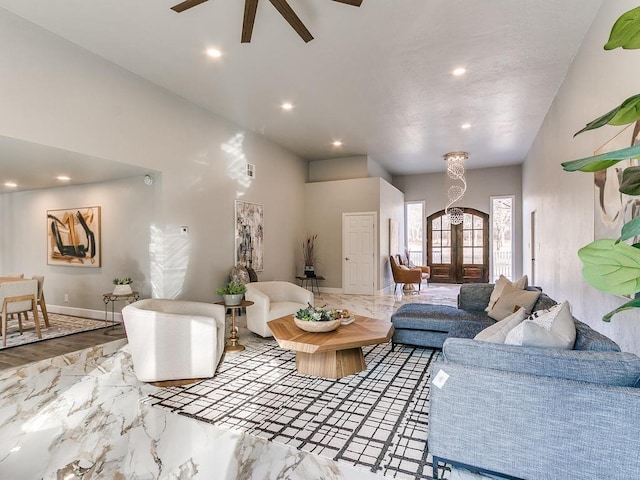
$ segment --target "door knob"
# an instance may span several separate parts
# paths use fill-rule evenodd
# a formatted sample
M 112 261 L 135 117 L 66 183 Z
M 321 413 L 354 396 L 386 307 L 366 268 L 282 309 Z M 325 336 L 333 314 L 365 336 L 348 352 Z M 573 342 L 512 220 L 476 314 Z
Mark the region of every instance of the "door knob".
M 347 257 L 345 257 L 345 260 L 347 261 L 350 259 Z

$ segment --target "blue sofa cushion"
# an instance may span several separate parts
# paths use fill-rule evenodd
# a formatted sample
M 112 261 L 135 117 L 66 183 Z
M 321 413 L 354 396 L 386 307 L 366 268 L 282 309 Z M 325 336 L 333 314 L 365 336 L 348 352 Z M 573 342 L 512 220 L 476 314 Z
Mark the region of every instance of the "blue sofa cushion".
M 575 350 L 615 351 L 620 351 L 620 347 L 612 340 L 598 332 L 594 330 L 584 323 L 574 318 L 574 320 L 576 327 L 576 339 L 574 347 Z
M 469 311 L 461 310 L 455 307 L 444 305 L 409 303 L 401 306 L 391 317 L 392 322 L 395 329 L 429 330 L 434 331 L 449 332 L 451 328 L 461 321 L 480 322 L 485 325 L 493 324 L 493 320 L 488 317 L 484 311 Z
M 512 372 L 574 380 L 604 385 L 627 386 L 640 386 L 640 358 L 633 354 L 611 351 L 584 351 L 508 345 L 458 338 L 448 338 L 443 345 L 443 356 L 448 361 L 467 365 Z

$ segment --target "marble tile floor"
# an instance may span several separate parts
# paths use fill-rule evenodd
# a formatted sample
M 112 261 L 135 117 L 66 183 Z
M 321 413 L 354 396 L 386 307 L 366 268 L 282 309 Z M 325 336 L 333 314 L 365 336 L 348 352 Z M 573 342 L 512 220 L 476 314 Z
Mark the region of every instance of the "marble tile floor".
M 133 372 L 126 340 L 122 339 L 102 345 L 0 372 L 0 478 L 13 480 L 30 479 L 280 479 L 346 479 L 353 480 L 380 479 L 378 475 L 235 431 L 223 429 L 142 404 L 140 400 L 158 388 L 138 381 Z M 418 295 L 372 296 L 317 295 L 316 303 L 347 308 L 358 314 L 385 319 L 404 302 L 432 302 L 454 304 L 458 286 L 431 285 Z M 244 328 L 244 317 L 239 317 L 241 343 L 247 344 L 260 340 Z

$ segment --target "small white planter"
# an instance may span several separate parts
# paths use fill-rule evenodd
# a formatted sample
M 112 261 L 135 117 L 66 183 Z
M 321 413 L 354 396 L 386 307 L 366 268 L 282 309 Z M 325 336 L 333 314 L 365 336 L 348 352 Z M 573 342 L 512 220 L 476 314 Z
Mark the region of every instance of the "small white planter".
M 225 305 L 230 306 L 235 306 L 241 304 L 244 296 L 244 294 L 232 294 L 228 295 L 223 295 Z
M 128 295 L 132 294 L 132 292 L 131 285 L 127 284 L 125 285 L 115 285 L 113 292 L 114 295 Z

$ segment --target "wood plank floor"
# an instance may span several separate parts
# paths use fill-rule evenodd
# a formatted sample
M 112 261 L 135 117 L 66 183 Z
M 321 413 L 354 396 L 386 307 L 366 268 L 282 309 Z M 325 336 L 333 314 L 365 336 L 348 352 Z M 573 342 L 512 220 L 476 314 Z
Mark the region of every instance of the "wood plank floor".
M 108 329 L 109 334 L 105 334 L 105 329 L 84 332 L 66 336 L 0 350 L 0 370 L 24 365 L 33 362 L 72 352 L 93 346 L 109 342 L 126 337 L 126 336 L 121 326 L 113 330 Z

